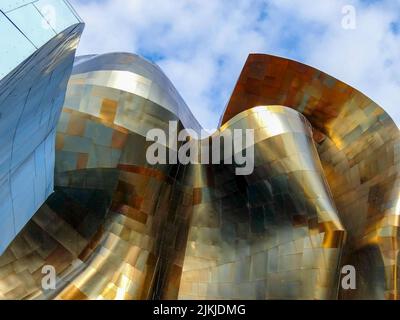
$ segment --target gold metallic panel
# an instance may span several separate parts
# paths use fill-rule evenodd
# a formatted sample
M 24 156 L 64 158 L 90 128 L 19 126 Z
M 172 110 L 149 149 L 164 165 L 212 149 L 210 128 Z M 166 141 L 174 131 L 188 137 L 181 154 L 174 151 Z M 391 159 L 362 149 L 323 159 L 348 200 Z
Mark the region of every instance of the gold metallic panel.
M 223 123 L 245 110 L 261 104 L 280 104 L 293 108 L 307 117 L 313 127 L 315 139 L 323 168 L 342 222 L 348 234 L 348 240 L 345 245 L 342 265 L 352 264 L 358 272 L 357 290 L 341 290 L 340 298 L 397 299 L 399 295 L 398 272 L 397 218 L 400 212 L 399 165 L 399 129 L 385 111 L 363 94 L 342 82 L 318 70 L 291 60 L 262 54 L 251 54 L 248 58 L 221 121 Z
M 221 132 L 230 128 L 255 129 L 255 169 L 252 175 L 234 177 L 228 167 L 217 172 L 211 167 L 212 175 L 205 180 L 198 176 L 202 181 L 193 183 L 199 187 L 194 190 L 193 214 L 189 232 L 179 294 L 179 299 L 331 299 L 337 296 L 338 266 L 345 233 L 329 190 L 313 141 L 311 127 L 303 116 L 294 110 L 279 106 L 261 106 L 242 112 L 223 125 Z

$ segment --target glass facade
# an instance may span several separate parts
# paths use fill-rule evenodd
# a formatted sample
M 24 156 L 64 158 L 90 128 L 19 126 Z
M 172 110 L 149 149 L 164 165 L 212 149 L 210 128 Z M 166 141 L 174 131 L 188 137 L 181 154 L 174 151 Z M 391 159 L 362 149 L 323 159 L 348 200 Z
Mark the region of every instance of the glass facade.
M 0 47 L 0 80 L 43 45 L 58 34 L 69 27 L 82 22 L 78 16 L 73 10 L 66 0 L 3 0 L 0 5 L 0 28 L 1 32 Z

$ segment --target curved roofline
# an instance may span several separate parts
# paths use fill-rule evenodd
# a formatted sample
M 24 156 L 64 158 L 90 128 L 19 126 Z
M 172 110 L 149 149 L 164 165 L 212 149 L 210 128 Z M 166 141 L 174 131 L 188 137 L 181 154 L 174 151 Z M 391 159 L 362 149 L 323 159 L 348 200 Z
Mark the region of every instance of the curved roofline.
M 75 75 L 101 71 L 123 72 L 135 74 L 144 77 L 165 90 L 164 94 L 172 99 L 175 103 L 178 113 L 176 113 L 185 126 L 199 132 L 202 128 L 202 127 L 176 88 L 160 67 L 156 64 L 137 54 L 125 52 L 110 52 L 112 53 L 97 54 L 99 55 L 93 54 L 78 56 L 75 61 L 72 75 Z
M 223 125 L 227 120 L 225 116 L 227 112 L 232 98 L 235 94 L 235 92 L 241 80 L 241 78 L 244 74 L 246 66 L 249 64 L 252 58 L 268 58 L 290 63 L 309 70 L 312 71 L 321 73 L 323 76 L 328 77 L 332 80 L 336 81 L 342 84 L 346 87 L 353 90 L 357 93 L 368 99 L 373 103 L 381 108 L 394 124 L 397 125 L 392 117 L 388 113 L 385 109 L 363 92 L 355 87 L 331 75 L 330 74 L 315 67 L 302 62 L 297 61 L 293 59 L 271 54 L 259 53 L 249 53 L 249 54 L 244 64 L 241 72 L 237 80 L 231 95 L 225 106 L 224 110 L 220 117 L 219 126 Z
M 107 57 L 115 56 L 117 55 L 134 57 L 139 59 L 146 63 L 147 64 L 151 65 L 156 68 L 160 71 L 165 75 L 163 71 L 157 64 L 142 56 L 138 54 L 122 51 L 117 51 L 113 52 L 110 52 L 98 54 L 89 54 L 77 56 L 75 59 L 74 66 L 75 67 L 80 64 L 84 62 L 87 62 L 94 58 Z M 74 72 L 73 70 L 73 74 L 77 74 Z

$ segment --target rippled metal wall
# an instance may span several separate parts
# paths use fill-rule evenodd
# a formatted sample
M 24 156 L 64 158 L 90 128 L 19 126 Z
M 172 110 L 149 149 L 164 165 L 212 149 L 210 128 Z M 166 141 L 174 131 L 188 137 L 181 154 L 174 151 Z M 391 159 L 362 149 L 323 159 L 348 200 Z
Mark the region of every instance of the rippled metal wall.
M 313 126 L 314 136 L 324 171 L 342 222 L 348 234 L 342 264 L 353 264 L 357 271 L 357 290 L 341 290 L 340 298 L 398 299 L 399 295 L 399 285 L 398 232 L 400 208 L 399 187 L 400 134 L 396 125 L 384 110 L 360 92 L 340 81 L 318 70 L 291 60 L 260 54 L 252 54 L 248 58 L 221 121 L 223 123 L 244 110 L 260 104 L 281 104 L 292 108 L 304 114 Z
M 179 238 L 191 209 L 190 188 L 185 188 L 177 178 L 178 165 L 170 166 L 151 167 L 146 163 L 145 150 L 150 143 L 145 138 L 147 131 L 155 127 L 167 129 L 169 120 L 177 120 L 181 112 L 191 115 L 189 110 L 179 110 L 186 105 L 173 104 L 174 100 L 184 103 L 172 90 L 165 90 L 173 87 L 158 68 L 136 56 L 125 54 L 112 54 L 80 60 L 75 70 L 87 72 L 72 75 L 67 96 L 57 135 L 57 171 L 56 185 L 64 189 L 85 190 L 98 189 L 106 180 L 99 173 L 109 168 L 115 175 L 112 188 L 106 191 L 110 197 L 110 210 L 103 223 L 101 233 L 80 258 L 86 265 L 84 270 L 60 293 L 59 298 L 66 299 L 76 298 L 137 299 L 151 298 L 160 291 L 160 287 L 165 285 L 165 278 L 158 273 L 171 273 L 171 277 L 179 279 L 182 263 L 177 257 L 184 248 L 185 241 Z M 102 70 L 111 64 L 112 71 Z M 125 71 L 117 71 L 120 65 Z M 95 183 L 88 185 L 89 179 Z
M 238 177 L 228 165 L 210 165 L 205 180 L 195 175 L 194 186 L 195 199 L 179 294 L 180 299 L 330 299 L 337 297 L 338 265 L 345 234 L 327 184 L 313 140 L 311 127 L 306 119 L 296 111 L 282 106 L 260 106 L 242 112 L 223 125 L 219 131 L 250 128 L 255 130 L 255 171 L 250 175 Z
M 255 171 L 247 176 L 235 176 L 236 165 L 149 165 L 144 157 L 148 143 L 144 137 L 149 129 L 158 128 L 167 130 L 169 120 L 179 120 L 179 128 L 192 128 L 198 131 L 200 127 L 172 85 L 159 68 L 137 56 L 128 53 L 78 57 L 69 85 L 63 111 L 57 130 L 55 192 L 0 259 L 0 298 L 82 299 L 205 299 L 276 299 L 397 298 L 397 240 L 399 131 L 385 112 L 361 93 L 317 70 L 293 61 L 265 55 L 250 55 L 221 121 L 221 127 L 211 138 L 217 138 L 229 129 L 255 129 Z M 357 272 L 357 290 L 339 291 L 341 265 L 355 264 Z M 58 277 L 56 290 L 42 290 L 40 283 L 42 265 L 55 265 Z
M 40 277 L 42 265 L 55 265 L 58 278 L 56 290 L 43 291 L 39 277 L 26 282 L 20 273 L 6 276 L 0 284 L 0 292 L 5 292 L 9 298 L 105 299 L 145 299 L 161 297 L 165 295 L 177 296 L 186 242 L 185 237 L 191 209 L 191 189 L 179 181 L 183 171 L 180 165 L 148 166 L 144 152 L 150 143 L 145 140 L 146 132 L 153 127 L 167 128 L 169 120 L 179 120 L 176 114 L 183 113 L 192 123 L 191 127 L 199 126 L 188 109 L 179 111 L 184 105 L 180 97 L 172 90 L 172 85 L 157 67 L 136 56 L 128 54 L 109 54 L 104 56 L 85 57 L 77 62 L 74 73 L 70 80 L 64 107 L 57 130 L 55 192 L 40 210 L 2 258 L 4 262 L 2 271 L 11 265 L 24 263 L 33 259 L 35 267 L 24 274 L 34 273 Z M 24 250 L 17 256 L 10 254 L 28 241 L 32 250 Z M 20 287 L 19 291 L 9 292 L 9 281 L 14 278 Z M 179 101 L 181 105 L 174 105 L 175 111 L 171 106 L 171 101 Z M 108 73 L 106 65 L 111 65 L 114 70 Z M 118 72 L 118 67 L 130 71 Z M 129 92 L 126 87 L 128 78 Z

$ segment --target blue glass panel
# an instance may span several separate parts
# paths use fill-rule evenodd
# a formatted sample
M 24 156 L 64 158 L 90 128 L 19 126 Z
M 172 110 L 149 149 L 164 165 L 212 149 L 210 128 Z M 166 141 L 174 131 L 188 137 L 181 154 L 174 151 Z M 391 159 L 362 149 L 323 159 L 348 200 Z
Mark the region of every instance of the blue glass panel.
M 20 7 L 33 2 L 37 0 L 1 0 L 0 6 L 0 10 L 4 11 L 2 12 L 7 12 L 11 10 L 13 10 Z
M 38 49 L 57 34 L 56 33 L 47 22 L 38 10 L 31 4 L 30 4 L 13 11 L 7 14 L 10 19 L 13 23 L 17 25 L 20 30 L 27 36 Z
M 0 14 L 0 79 L 2 78 L 16 67 L 20 63 L 26 58 L 33 53 L 36 49 L 34 45 L 22 34 L 18 30 L 1 12 Z
M 62 0 L 40 0 L 34 3 L 34 4 L 39 10 L 48 22 L 57 33 L 60 33 L 68 27 L 72 25 L 80 22 L 75 15 L 71 10 L 67 4 Z

